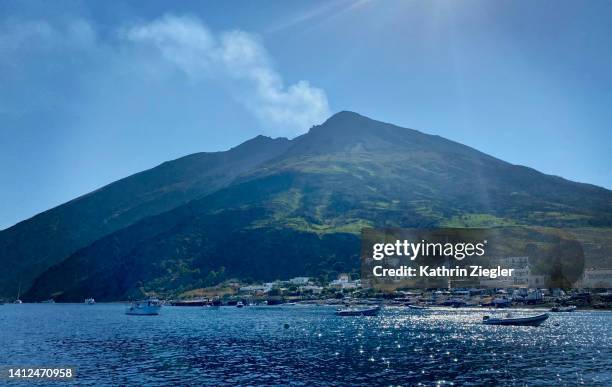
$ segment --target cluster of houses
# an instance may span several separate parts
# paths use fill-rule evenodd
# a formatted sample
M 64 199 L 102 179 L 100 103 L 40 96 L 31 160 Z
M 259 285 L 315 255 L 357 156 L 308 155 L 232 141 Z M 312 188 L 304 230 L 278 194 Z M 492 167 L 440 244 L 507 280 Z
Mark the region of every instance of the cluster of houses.
M 519 257 L 508 257 L 498 263 L 502 265 L 514 269 L 512 277 L 491 279 L 485 278 L 480 279 L 480 285 L 484 287 L 493 287 L 498 288 L 511 287 L 544 288 L 551 277 L 545 274 L 537 274 L 533 272 L 529 261 L 529 257 L 523 256 Z M 582 273 L 581 277 L 572 285 L 576 288 L 612 288 L 612 269 L 600 268 L 586 268 Z
M 567 302 L 582 305 L 591 303 L 590 290 L 573 290 L 567 293 L 560 289 L 547 289 L 546 285 L 550 278 L 546 275 L 538 274 L 531 271 L 528 257 L 507 257 L 504 264 L 517 268 L 512 278 L 481 279 L 479 286 L 472 288 L 450 289 L 433 289 L 414 292 L 400 290 L 384 295 L 380 293 L 379 297 L 390 297 L 397 302 L 460 306 L 480 305 L 484 306 L 503 307 L 507 306 Z M 373 293 L 366 282 L 363 287 L 360 279 L 351 279 L 350 274 L 340 274 L 336 279 L 326 284 L 322 284 L 311 277 L 295 277 L 288 280 L 280 280 L 258 284 L 235 286 L 240 295 L 254 297 L 265 297 L 273 295 L 287 295 L 304 299 L 321 299 L 337 297 L 340 292 L 346 297 L 371 297 Z M 573 287 L 589 289 L 600 288 L 611 289 L 612 269 L 585 269 L 585 271 Z M 611 292 L 594 293 L 596 299 L 608 304 L 612 299 Z
M 273 296 L 288 295 L 290 300 L 332 299 L 343 293 L 342 298 L 384 297 L 388 299 L 393 304 L 412 304 L 450 306 L 458 307 L 467 306 L 508 307 L 517 305 L 566 304 L 609 308 L 612 297 L 612 292 L 598 292 L 592 293 L 588 290 L 578 290 L 566 291 L 556 288 L 550 289 L 527 286 L 502 288 L 459 288 L 455 289 L 399 290 L 384 294 L 371 293 L 373 289 L 362 288 L 361 280 L 352 280 L 349 274 L 340 274 L 338 278 L 323 286 L 310 277 L 297 277 L 282 281 L 280 280 L 258 284 L 242 286 L 238 288 L 238 294 L 248 298 L 259 298 Z M 530 281 L 524 285 L 531 285 Z
M 255 296 L 261 296 L 266 295 L 272 291 L 277 290 L 282 292 L 295 287 L 299 293 L 307 293 L 316 295 L 321 294 L 325 289 L 340 290 L 351 290 L 361 288 L 361 280 L 351 280 L 350 274 L 340 274 L 337 279 L 333 280 L 327 286 L 321 286 L 317 284 L 315 280 L 309 277 L 295 277 L 285 281 L 280 280 L 258 284 L 243 286 L 239 288 L 239 293 L 248 294 Z

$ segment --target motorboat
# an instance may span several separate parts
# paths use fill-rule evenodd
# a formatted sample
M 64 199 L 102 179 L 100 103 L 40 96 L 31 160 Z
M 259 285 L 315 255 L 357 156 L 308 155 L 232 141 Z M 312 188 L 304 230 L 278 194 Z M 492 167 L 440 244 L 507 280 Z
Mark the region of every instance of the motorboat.
M 336 311 L 336 315 L 341 316 L 377 316 L 381 309 L 380 305 L 375 307 L 363 308 L 355 307 L 351 308 L 339 309 Z
M 540 326 L 543 322 L 549 318 L 548 312 L 543 314 L 526 317 L 513 317 L 509 314 L 502 318 L 492 318 L 488 316 L 483 316 L 483 324 L 490 325 L 496 325 L 519 326 Z
M 95 299 L 93 298 L 89 298 L 85 299 L 84 303 L 88 305 L 92 305 L 95 304 Z
M 126 311 L 126 315 L 158 315 L 162 305 L 158 299 L 152 298 L 145 301 L 141 301 L 132 303 L 130 307 Z
M 241 308 L 245 306 L 243 302 L 242 301 L 238 301 L 236 304 L 236 307 Z

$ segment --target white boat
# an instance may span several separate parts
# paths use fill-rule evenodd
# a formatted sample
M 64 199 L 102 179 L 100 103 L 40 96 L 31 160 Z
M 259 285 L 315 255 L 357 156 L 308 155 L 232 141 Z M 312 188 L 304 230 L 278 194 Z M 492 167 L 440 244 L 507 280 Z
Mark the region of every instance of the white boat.
M 126 310 L 126 315 L 158 315 L 161 308 L 161 304 L 159 300 L 153 298 L 145 301 L 135 302 Z
M 93 298 L 89 298 L 85 299 L 84 303 L 88 305 L 92 305 L 95 304 L 95 299 Z
M 548 319 L 549 315 L 548 313 L 544 313 L 539 315 L 526 317 L 513 317 L 509 314 L 502 318 L 491 318 L 488 316 L 483 316 L 483 324 L 490 325 L 522 326 L 537 326 L 541 325 L 544 321 Z
M 236 305 L 239 309 L 240 308 L 244 307 L 244 303 L 242 301 L 238 301 Z

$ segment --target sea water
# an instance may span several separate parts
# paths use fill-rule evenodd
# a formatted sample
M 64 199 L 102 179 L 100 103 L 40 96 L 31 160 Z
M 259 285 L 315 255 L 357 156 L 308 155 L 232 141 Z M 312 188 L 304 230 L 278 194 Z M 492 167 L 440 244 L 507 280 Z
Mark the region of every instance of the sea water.
M 221 307 L 163 307 L 159 316 L 129 316 L 124 314 L 125 305 L 115 304 L 80 305 L 74 304 L 0 304 L 0 366 L 67 366 L 76 368 L 76 382 L 81 385 L 170 385 L 174 384 L 221 385 L 407 385 L 422 383 L 428 385 L 498 384 L 563 385 L 612 385 L 612 313 L 592 311 L 553 314 L 541 327 L 486 326 L 481 323 L 483 315 L 496 313 L 480 309 L 440 309 L 417 311 L 400 308 L 384 308 L 378 317 L 338 317 L 333 307 L 303 306 Z M 539 312 L 525 311 L 512 312 L 516 315 L 527 315 Z

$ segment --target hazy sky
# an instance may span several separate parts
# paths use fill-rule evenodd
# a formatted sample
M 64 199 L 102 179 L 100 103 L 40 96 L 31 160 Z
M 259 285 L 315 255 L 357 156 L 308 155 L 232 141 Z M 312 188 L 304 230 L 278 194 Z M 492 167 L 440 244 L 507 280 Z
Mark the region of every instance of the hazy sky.
M 260 1 L 186 1 L 63 1 L 45 2 L 0 0 L 0 229 L 125 176 L 192 152 L 224 150 L 259 134 L 294 137 L 338 110 L 353 110 L 369 117 L 457 140 L 512 163 L 526 165 L 547 173 L 612 188 L 612 1 L 340 1 L 336 2 Z

